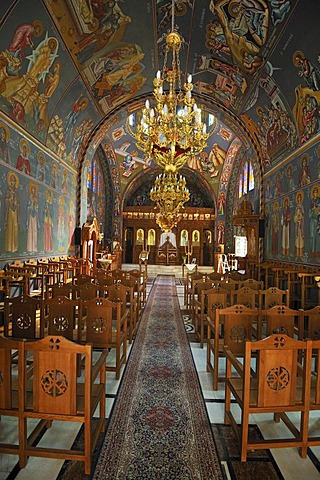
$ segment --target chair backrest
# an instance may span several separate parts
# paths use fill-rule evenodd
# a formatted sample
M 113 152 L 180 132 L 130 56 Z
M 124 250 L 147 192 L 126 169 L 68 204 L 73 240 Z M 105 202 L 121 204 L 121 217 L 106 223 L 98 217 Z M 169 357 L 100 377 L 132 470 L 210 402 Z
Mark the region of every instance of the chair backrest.
M 212 289 L 213 283 L 210 279 L 210 281 L 207 280 L 205 275 L 198 278 L 196 278 L 192 280 L 191 285 L 191 296 L 198 295 L 199 290 L 201 290 L 202 286 L 205 288 L 207 287 Z
M 97 277 L 96 281 L 97 285 L 102 286 L 108 286 L 113 284 L 117 282 L 117 280 L 116 278 L 111 276 L 112 275 L 107 275 L 106 277 L 98 276 Z M 121 277 L 121 282 L 122 284 L 123 280 Z
M 209 280 L 217 281 L 221 280 L 221 274 L 220 274 L 217 272 L 212 272 L 207 274 L 206 273 L 206 278 Z
M 79 285 L 89 283 L 95 283 L 96 279 L 94 278 L 96 277 L 86 274 L 83 273 L 76 276 L 73 281 L 74 285 Z
M 244 274 L 233 270 L 234 271 L 230 271 L 227 276 L 228 280 L 232 280 L 237 282 L 241 282 L 241 283 L 248 277 Z
M 244 286 L 240 288 L 231 292 L 231 304 L 242 304 L 248 307 L 249 308 L 258 308 L 259 294 L 258 290 L 255 290 L 247 286 Z
M 187 272 L 186 283 L 186 284 L 190 290 L 192 287 L 192 283 L 197 280 L 203 279 L 204 281 L 206 274 L 198 271 L 195 271 L 191 272 Z
M 119 284 L 114 284 L 107 287 L 105 291 L 108 300 L 112 302 L 120 302 L 122 309 L 121 307 L 122 314 L 124 313 L 128 302 L 130 302 L 131 298 L 131 293 L 134 287 L 130 287 L 125 285 L 121 283 L 117 283 Z
M 34 339 L 43 337 L 43 332 L 40 325 L 39 331 L 37 327 L 38 311 L 40 314 L 40 300 L 25 294 L 15 297 L 5 297 L 4 304 L 4 332 L 5 336 L 11 336 L 14 338 L 19 338 Z
M 227 345 L 231 352 L 235 355 L 244 355 L 245 340 L 253 340 L 253 325 L 258 316 L 258 311 L 255 309 L 251 309 L 243 305 L 235 305 L 222 309 L 216 309 L 216 325 L 221 328 L 216 329 L 222 333 L 223 341 L 224 345 Z
M 228 278 L 223 280 L 219 283 L 219 284 L 222 288 L 230 290 L 235 290 L 239 288 L 240 281 L 239 283 L 237 280 L 233 280 L 233 279 Z
M 259 289 L 259 308 L 264 309 L 270 308 L 276 305 L 284 305 L 289 306 L 289 290 L 283 290 L 276 287 L 270 287 L 263 290 Z
M 313 362 L 311 370 L 312 381 L 311 384 L 311 393 L 310 404 L 311 408 L 315 409 L 320 409 L 320 338 L 316 338 L 311 340 L 312 344 L 312 360 Z
M 314 308 L 302 311 L 303 321 L 301 324 L 301 329 L 299 335 L 300 339 L 308 338 L 314 340 L 320 340 L 320 304 Z
M 74 284 L 68 283 L 58 282 L 47 286 L 48 293 L 47 298 L 59 296 L 64 296 L 71 299 L 76 299 L 78 296 L 77 292 L 77 288 Z
M 85 357 L 85 384 L 87 389 L 84 398 L 90 400 L 91 376 L 91 369 L 92 347 L 89 343 L 85 344 L 81 344 L 69 340 L 60 336 L 54 336 L 50 335 L 42 339 L 32 342 L 24 342 L 25 357 L 31 354 L 33 359 L 33 388 L 32 405 L 27 403 L 27 408 L 38 413 L 61 415 L 76 416 L 79 406 L 77 403 L 77 386 L 78 380 L 77 371 L 77 367 L 79 359 Z M 24 381 L 24 386 L 27 387 L 27 379 L 25 376 Z
M 59 296 L 43 300 L 41 314 L 41 321 L 43 325 L 47 323 L 47 335 L 60 335 L 71 340 L 80 338 L 81 331 L 82 311 L 82 303 L 80 299 L 73 300 L 63 296 Z
M 14 379 L 18 379 L 19 376 L 13 375 L 13 361 L 16 361 L 16 357 L 12 356 L 18 352 L 18 363 L 21 364 L 22 360 L 22 355 L 23 341 L 11 339 L 0 335 L 0 414 L 11 410 L 18 411 L 18 397 L 17 390 L 13 389 Z M 17 372 L 19 375 L 19 367 Z
M 122 307 L 120 302 L 112 302 L 107 299 L 98 298 L 96 299 L 88 300 L 83 302 L 83 306 L 86 312 L 84 319 L 85 325 L 85 333 L 86 337 L 84 341 L 92 343 L 94 347 L 109 348 L 115 347 L 119 338 L 123 332 L 121 321 L 122 315 Z
M 263 290 L 263 282 L 261 281 L 256 280 L 252 278 L 248 278 L 248 279 L 243 280 L 239 286 L 239 288 L 244 287 L 250 287 L 251 289 L 258 290 Z
M 196 288 L 196 292 L 199 300 L 201 300 L 202 295 L 208 290 L 213 288 L 214 286 L 214 282 L 211 280 L 207 280 L 207 278 L 204 282 L 198 281 L 195 283 L 197 284 Z
M 205 305 L 206 303 L 207 309 L 207 314 L 213 321 L 215 316 L 215 311 L 218 309 L 222 309 L 226 308 L 230 306 L 230 292 L 218 286 L 207 290 L 203 291 L 204 301 Z
M 120 269 L 116 269 L 111 271 L 111 276 L 117 279 L 125 278 L 129 275 L 128 271 Z
M 289 336 L 280 334 L 274 334 L 259 341 L 247 341 L 245 347 L 245 356 L 244 403 L 249 401 L 250 389 L 250 384 L 253 378 L 251 370 L 252 364 L 251 360 L 253 356 L 256 358 L 256 368 L 257 374 L 254 381 L 257 381 L 257 406 L 266 408 L 279 407 L 283 406 L 288 407 L 296 405 L 298 403 L 306 403 L 307 393 L 305 390 L 309 390 L 310 364 L 311 342 L 296 340 Z M 302 371 L 297 359 L 300 358 L 304 359 Z M 299 387 L 300 393 L 297 392 L 297 380 L 299 376 Z
M 265 332 L 265 336 L 278 333 L 279 334 L 285 334 L 293 338 L 295 335 L 298 336 L 301 327 L 302 317 L 302 311 L 289 308 L 285 305 L 276 305 L 268 309 L 259 310 L 261 324 L 266 326 Z
M 76 286 L 77 292 L 77 297 L 79 297 L 82 301 L 87 300 L 101 296 L 100 295 L 100 286 L 93 283 L 84 283 Z

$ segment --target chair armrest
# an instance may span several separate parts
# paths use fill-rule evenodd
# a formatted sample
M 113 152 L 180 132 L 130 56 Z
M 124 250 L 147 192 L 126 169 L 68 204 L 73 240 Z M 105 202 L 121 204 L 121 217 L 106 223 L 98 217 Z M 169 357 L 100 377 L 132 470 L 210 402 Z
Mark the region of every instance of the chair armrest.
M 211 318 L 210 317 L 210 316 L 205 317 L 207 318 L 207 324 L 211 329 L 213 331 L 215 330 L 215 326 Z
M 241 377 L 243 377 L 244 373 L 244 369 L 243 364 L 239 361 L 237 357 L 235 357 L 228 347 L 229 346 L 223 346 L 223 350 L 226 358 L 232 365 L 236 370 Z
M 127 323 L 127 317 L 128 317 L 130 312 L 129 309 L 126 309 L 122 316 L 121 315 L 120 324 L 123 325 L 125 323 Z
M 103 349 L 96 363 L 93 365 L 92 370 L 92 382 L 94 382 L 100 372 L 103 366 L 105 368 L 106 359 L 108 355 L 109 352 L 108 349 Z

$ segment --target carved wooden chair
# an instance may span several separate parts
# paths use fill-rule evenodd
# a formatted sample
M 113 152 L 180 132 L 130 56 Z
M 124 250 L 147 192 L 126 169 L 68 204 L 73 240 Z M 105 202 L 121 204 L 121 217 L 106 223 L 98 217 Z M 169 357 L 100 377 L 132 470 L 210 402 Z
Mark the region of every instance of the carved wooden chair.
M 105 276 L 98 276 L 96 277 L 96 281 L 97 285 L 102 286 L 108 286 L 113 284 L 117 282 L 116 281 L 111 275 L 107 275 Z
M 259 314 L 260 320 L 258 324 L 259 329 L 258 332 L 258 339 L 276 333 L 280 333 L 285 334 L 291 337 L 298 337 L 301 330 L 301 324 L 303 321 L 302 310 L 291 309 L 285 305 L 276 305 L 268 309 L 259 310 Z
M 225 402 L 225 423 L 231 425 L 240 440 L 241 462 L 246 461 L 248 451 L 272 448 L 299 447 L 302 458 L 306 458 L 308 430 L 308 406 L 310 398 L 310 360 L 311 342 L 297 340 L 283 334 L 274 334 L 262 340 L 245 342 L 244 361 L 240 362 L 236 355 L 232 352 L 228 344 L 223 348 L 227 360 L 226 369 Z M 273 413 L 276 423 L 282 419 L 289 431 L 289 435 L 282 436 L 281 431 L 276 433 L 275 437 L 266 439 L 249 439 L 249 415 Z M 231 394 L 241 411 L 241 425 L 237 424 L 231 403 Z M 298 412 L 300 416 L 300 425 L 296 426 L 288 416 L 286 412 Z M 302 366 L 298 361 L 298 357 L 303 359 Z
M 222 276 L 222 275 L 217 272 L 210 272 L 212 273 L 207 273 L 206 275 L 206 279 L 209 280 L 217 281 L 221 280 Z
M 130 305 L 131 315 L 135 314 L 135 329 L 134 327 L 133 335 L 135 335 L 135 331 L 138 325 L 140 315 L 142 314 L 141 305 L 140 303 L 140 311 L 139 308 L 139 295 L 136 288 L 137 282 L 135 277 L 133 277 L 129 276 L 121 281 L 121 284 L 125 285 L 125 286 L 130 288 L 130 292 L 131 296 Z
M 128 333 L 129 343 L 132 343 L 134 334 L 136 333 L 137 323 L 137 302 L 134 296 L 133 286 L 125 284 L 126 280 L 123 280 L 122 283 L 115 284 L 108 286 L 105 290 L 106 298 L 113 302 L 121 302 L 122 308 L 122 315 L 126 314 L 128 319 Z
M 311 334 L 313 335 L 312 344 L 312 352 L 311 375 L 311 380 L 310 399 L 309 406 L 310 412 L 320 411 L 320 348 L 319 327 L 316 327 L 314 331 L 311 327 Z M 313 427 L 309 426 L 308 433 L 308 446 L 311 447 L 320 446 L 320 435 L 319 428 L 314 426 Z M 307 319 L 311 322 L 315 319 L 314 314 Z M 319 306 L 314 309 L 308 310 L 306 312 L 314 310 L 313 314 L 317 313 L 315 310 L 320 308 Z M 318 326 L 319 324 L 319 315 L 318 317 Z
M 230 290 L 234 290 L 238 289 L 241 282 L 238 281 L 228 277 L 228 278 L 221 280 L 220 285 L 222 288 Z
M 208 280 L 205 277 L 205 281 L 199 280 L 194 281 L 194 294 L 192 300 L 191 318 L 194 325 L 200 325 L 200 317 L 205 314 L 205 310 L 201 309 L 206 307 L 202 299 L 205 291 L 214 288 L 215 284 L 212 280 Z M 196 328 L 196 336 L 200 338 L 199 333 Z M 202 345 L 203 343 L 203 337 L 202 339 Z
M 244 350 L 245 340 L 254 338 L 254 324 L 258 319 L 258 313 L 256 309 L 251 309 L 243 305 L 233 305 L 233 306 L 221 309 L 215 309 L 214 322 L 208 316 L 207 355 L 207 371 L 212 373 L 213 381 L 213 389 L 217 391 L 219 380 L 225 381 L 225 374 L 219 374 L 219 359 L 224 357 L 224 352 L 223 348 L 226 344 L 236 357 L 243 356 Z
M 146 273 L 145 271 L 141 271 L 137 269 L 132 269 L 127 271 L 127 277 L 125 278 L 134 278 L 136 283 L 136 288 L 140 294 L 141 311 L 144 306 L 146 302 L 146 296 L 147 280 Z
M 15 297 L 5 297 L 4 302 L 4 335 L 8 337 L 32 339 L 42 338 L 44 334 L 41 322 L 40 321 L 40 314 L 41 300 L 31 296 L 25 294 Z
M 202 348 L 206 338 L 206 342 L 208 341 L 209 335 L 206 335 L 206 327 L 208 330 L 208 321 L 214 322 L 215 312 L 217 308 L 221 309 L 230 306 L 230 292 L 224 289 L 219 286 L 213 286 L 215 287 L 203 290 L 201 296 L 201 300 L 200 315 L 196 314 L 195 319 L 195 331 L 198 332 L 199 337 L 200 341 L 200 347 Z M 211 330 L 210 335 L 211 337 Z
M 120 378 L 121 367 L 126 363 L 127 353 L 127 319 L 128 315 L 127 310 L 123 315 L 122 310 L 122 306 L 120 302 L 112 302 L 107 299 L 98 298 L 82 302 L 86 313 L 85 313 L 83 329 L 83 340 L 93 344 L 94 349 L 105 348 L 115 350 L 115 365 L 107 364 L 106 369 L 115 373 L 116 379 Z
M 96 277 L 93 276 L 88 274 L 83 273 L 81 274 L 80 274 L 75 277 L 74 276 L 73 283 L 75 285 L 80 285 L 88 283 L 96 283 Z
M 71 299 L 77 299 L 78 297 L 78 293 L 77 286 L 76 286 L 71 283 L 58 282 L 51 285 L 48 285 L 46 294 L 46 298 L 50 298 L 58 296 L 64 296 Z
M 276 305 L 284 305 L 289 306 L 289 290 L 283 290 L 276 287 L 270 287 L 263 290 L 259 290 L 259 309 L 265 309 L 270 308 Z
M 205 273 L 197 271 L 192 271 L 194 272 L 187 272 L 184 291 L 184 302 L 188 311 L 191 309 L 191 305 L 194 287 L 193 285 L 194 281 L 199 280 L 205 280 Z
M 41 315 L 41 325 L 47 335 L 60 335 L 69 339 L 70 340 L 78 340 L 81 338 L 82 310 L 82 303 L 80 299 L 75 300 L 62 296 L 57 296 L 50 299 L 47 299 L 42 302 Z
M 21 391 L 21 412 L 20 445 L 25 464 L 29 456 L 74 460 L 84 462 L 84 470 L 86 475 L 90 475 L 92 463 L 92 455 L 100 435 L 105 429 L 105 393 L 106 375 L 105 366 L 107 351 L 103 350 L 97 359 L 93 363 L 93 352 L 92 345 L 88 344 L 83 345 L 60 336 L 53 336 L 49 335 L 43 339 L 30 342 L 24 342 L 24 357 L 32 355 L 33 363 L 32 389 L 28 388 L 29 381 L 26 375 L 26 368 L 23 364 Z M 73 451 L 65 441 L 63 433 L 58 438 L 60 443 L 59 447 L 46 445 L 34 445 L 33 441 L 44 427 L 50 428 L 53 422 L 61 423 L 66 421 L 81 423 L 84 428 L 84 445 Z M 28 419 L 39 420 L 31 434 L 27 433 Z M 80 357 L 85 371 L 81 377 L 77 376 L 77 366 Z M 94 424 L 93 419 L 98 407 L 98 420 Z
M 239 288 L 244 287 L 248 287 L 255 290 L 263 290 L 263 282 L 261 281 L 256 280 L 252 278 L 248 278 L 244 280 L 239 284 Z
M 206 339 L 205 334 L 205 329 L 207 324 L 206 320 L 208 313 L 208 300 L 210 293 L 215 295 L 223 293 L 218 285 L 214 282 L 210 280 L 211 281 L 204 281 L 199 283 L 195 282 L 197 284 L 196 289 L 197 293 L 196 298 L 193 299 L 193 314 L 192 319 L 195 329 L 195 336 L 199 341 L 202 349 Z M 226 295 L 230 294 L 226 291 L 225 291 Z M 212 308 L 212 303 L 210 303 L 210 308 Z
M 236 304 L 242 304 L 248 307 L 249 308 L 258 308 L 259 304 L 259 294 L 258 290 L 253 289 L 247 286 L 242 286 L 244 287 L 241 287 L 236 290 L 231 291 L 231 305 Z
M 92 299 L 100 296 L 100 292 L 101 288 L 100 285 L 98 285 L 94 283 L 82 283 L 80 284 L 75 286 L 77 291 L 77 297 L 81 299 L 83 301 Z
M 229 272 L 227 276 L 227 280 L 232 280 L 241 283 L 248 278 L 247 277 L 245 274 L 233 270 Z
M 13 454 L 19 456 L 19 464 L 20 468 L 24 467 L 25 463 L 19 439 L 20 419 L 20 413 L 18 387 L 20 380 L 21 367 L 23 360 L 22 350 L 23 346 L 23 341 L 4 337 L 1 334 L 0 339 L 0 416 L 16 417 L 17 421 L 16 433 L 13 432 L 12 440 L 2 434 L 0 444 L 0 453 L 5 454 Z M 16 362 L 18 358 L 18 368 Z M 15 362 L 12 360 L 15 356 Z
M 319 305 L 311 309 L 303 310 L 301 314 L 303 319 L 300 326 L 299 337 L 301 340 L 306 338 L 314 340 L 320 340 L 320 305 Z
M 192 279 L 191 286 L 191 290 L 189 298 L 188 307 L 189 314 L 194 324 L 195 322 L 195 315 L 197 307 L 199 307 L 201 303 L 201 291 L 211 288 L 215 285 L 215 282 L 211 280 L 207 280 L 206 276 L 204 275 L 199 278 Z

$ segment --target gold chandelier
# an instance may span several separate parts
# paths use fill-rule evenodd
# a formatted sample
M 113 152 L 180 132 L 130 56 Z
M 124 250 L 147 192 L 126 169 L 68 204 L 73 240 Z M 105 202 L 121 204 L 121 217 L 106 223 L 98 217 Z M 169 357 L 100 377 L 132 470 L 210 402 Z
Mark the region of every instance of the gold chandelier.
M 182 89 L 181 71 L 179 55 L 182 43 L 180 35 L 174 31 L 174 1 L 172 1 L 172 25 L 171 32 L 167 34 L 163 68 L 157 72 L 153 81 L 154 87 L 153 95 L 155 100 L 153 107 L 147 99 L 141 113 L 141 117 L 135 131 L 136 145 L 140 150 L 144 152 L 147 159 L 152 159 L 163 169 L 163 173 L 157 177 L 154 187 L 150 191 L 150 199 L 156 202 L 159 209 L 157 216 L 157 222 L 163 230 L 168 231 L 179 221 L 179 210 L 190 197 L 184 177 L 178 175 L 178 171 L 188 160 L 201 153 L 206 146 L 208 135 L 206 129 L 206 125 L 202 120 L 202 113 L 191 94 L 193 89 L 192 76 L 188 75 Z M 171 66 L 167 65 L 171 55 Z
M 156 203 L 159 209 L 156 220 L 161 229 L 165 231 L 170 231 L 178 222 L 181 218 L 179 212 L 184 203 L 188 201 L 190 197 L 189 191 L 186 186 L 186 181 L 183 176 L 171 171 L 164 171 L 164 173 L 159 174 L 156 178 L 155 183 L 150 192 L 150 199 Z
M 163 71 L 158 71 L 153 81 L 154 87 L 153 94 L 156 102 L 153 108 L 147 99 L 135 134 L 137 147 L 144 152 L 148 159 L 152 159 L 165 170 L 168 165 L 171 170 L 173 166 L 177 169 L 181 168 L 189 159 L 198 154 L 206 147 L 208 135 L 206 131 L 206 125 L 201 118 L 201 111 L 191 94 L 193 88 L 192 76 L 188 75 L 187 80 L 182 87 L 179 53 L 182 41 L 178 33 L 172 32 L 167 35 Z M 172 63 L 170 67 L 167 66 L 168 55 L 171 50 L 172 56 Z M 163 90 L 166 82 L 169 88 Z

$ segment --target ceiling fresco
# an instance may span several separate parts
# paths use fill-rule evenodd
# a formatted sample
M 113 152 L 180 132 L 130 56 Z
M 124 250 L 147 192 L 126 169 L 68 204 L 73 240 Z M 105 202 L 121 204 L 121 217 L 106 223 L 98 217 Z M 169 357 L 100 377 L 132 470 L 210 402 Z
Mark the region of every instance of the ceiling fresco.
M 152 93 L 154 72 L 161 68 L 166 35 L 173 25 L 182 37 L 181 62 L 182 71 L 193 75 L 194 91 L 198 102 L 210 116 L 210 136 L 204 154 L 187 167 L 198 171 L 215 193 L 227 187 L 234 160 L 245 155 L 260 163 L 261 171 L 269 169 L 296 148 L 310 140 L 319 130 L 320 74 L 318 58 L 318 27 L 314 24 L 320 13 L 320 2 L 307 0 L 174 0 L 174 19 L 171 0 L 33 0 L 31 9 L 29 0 L 3 1 L 0 6 L 0 109 L 34 137 L 48 147 L 75 171 L 86 152 L 92 155 L 100 145 L 107 160 L 117 168 L 120 188 L 124 193 L 131 181 L 149 168 L 150 164 L 136 148 L 129 119 Z

